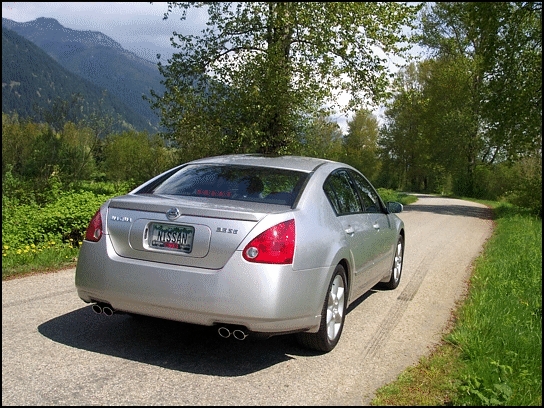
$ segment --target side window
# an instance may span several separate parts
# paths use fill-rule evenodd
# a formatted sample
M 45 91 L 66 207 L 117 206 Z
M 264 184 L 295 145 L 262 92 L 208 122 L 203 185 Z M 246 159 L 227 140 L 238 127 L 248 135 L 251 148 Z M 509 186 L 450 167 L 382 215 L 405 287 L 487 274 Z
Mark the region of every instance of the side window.
M 362 207 L 357 194 L 353 188 L 349 180 L 349 176 L 344 169 L 333 173 L 328 177 L 324 184 L 323 189 L 329 200 L 337 215 L 342 215 L 354 213 L 359 213 L 363 211 Z
M 371 185 L 363 176 L 356 172 L 350 170 L 350 173 L 354 180 L 364 205 L 364 212 L 371 213 L 381 212 L 380 202 L 377 193 Z

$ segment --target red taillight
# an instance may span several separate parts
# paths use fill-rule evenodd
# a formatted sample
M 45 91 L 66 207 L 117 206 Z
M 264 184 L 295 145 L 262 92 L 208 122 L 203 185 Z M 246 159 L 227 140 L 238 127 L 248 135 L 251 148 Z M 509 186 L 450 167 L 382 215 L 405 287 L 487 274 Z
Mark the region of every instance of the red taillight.
M 295 245 L 295 220 L 290 220 L 278 224 L 266 230 L 255 238 L 244 248 L 243 253 L 244 259 L 250 262 L 277 264 L 289 264 L 293 262 L 293 258 Z
M 85 234 L 85 239 L 89 241 L 98 242 L 102 235 L 102 221 L 100 212 L 100 208 L 95 214 L 91 220 Z

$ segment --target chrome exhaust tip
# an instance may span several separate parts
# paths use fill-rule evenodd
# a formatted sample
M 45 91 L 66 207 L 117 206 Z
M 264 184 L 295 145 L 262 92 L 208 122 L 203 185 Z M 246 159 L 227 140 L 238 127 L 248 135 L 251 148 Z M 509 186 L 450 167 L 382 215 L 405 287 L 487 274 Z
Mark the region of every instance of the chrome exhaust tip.
M 112 316 L 115 312 L 113 308 L 108 304 L 102 303 L 96 303 L 92 305 L 92 310 L 97 314 L 103 314 L 107 316 Z
M 235 328 L 231 327 L 231 328 L 224 326 L 220 326 L 218 329 L 218 333 L 221 337 L 225 338 L 229 338 L 231 336 L 235 338 L 236 340 L 240 340 L 241 341 L 247 338 L 249 334 L 246 332 L 244 328 Z
M 108 317 L 113 315 L 114 314 L 114 310 L 110 307 L 108 306 L 104 306 L 102 309 L 102 313 Z
M 243 330 L 237 329 L 233 331 L 232 334 L 234 338 L 241 341 L 245 339 L 248 335 Z
M 222 326 L 218 328 L 218 333 L 221 337 L 226 338 L 230 337 L 231 333 L 229 329 L 223 326 Z

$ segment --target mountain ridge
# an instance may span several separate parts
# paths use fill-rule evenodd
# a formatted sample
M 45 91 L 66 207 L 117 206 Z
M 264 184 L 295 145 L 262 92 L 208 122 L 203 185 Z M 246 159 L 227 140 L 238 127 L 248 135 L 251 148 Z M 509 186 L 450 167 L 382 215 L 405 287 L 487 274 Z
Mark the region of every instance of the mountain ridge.
M 2 113 L 16 114 L 22 119 L 31 119 L 39 122 L 44 121 L 47 115 L 51 115 L 59 120 L 61 115 L 69 115 L 65 118 L 72 121 L 79 121 L 97 114 L 120 118 L 121 122 L 116 125 L 115 130 L 132 129 L 147 130 L 151 131 L 151 126 L 115 96 L 67 70 L 35 44 L 6 27 L 2 27 Z M 64 104 L 64 111 L 54 111 Z
M 106 35 L 96 31 L 86 30 L 75 30 L 62 26 L 56 19 L 52 18 L 40 17 L 32 21 L 19 23 L 19 22 L 2 17 L 2 25 L 12 30 L 17 32 L 21 35 L 20 31 L 24 30 L 27 35 L 22 35 L 34 42 L 39 41 L 36 34 L 49 35 L 54 32 L 74 36 L 74 39 L 66 39 L 69 41 L 85 43 L 93 39 L 98 40 L 99 44 L 86 44 L 89 45 L 101 45 L 119 49 L 123 49 L 121 45 L 111 38 Z
M 160 94 L 165 90 L 161 82 L 162 78 L 157 65 L 125 49 L 117 42 L 101 32 L 88 30 L 75 30 L 62 26 L 56 19 L 41 17 L 29 22 L 20 23 L 2 17 L 2 26 L 8 28 L 30 41 L 44 51 L 68 71 L 92 83 L 100 89 L 107 90 L 109 94 L 116 97 L 143 119 L 150 126 L 145 126 L 146 130 L 157 131 L 159 127 L 159 118 L 151 108 L 148 101 L 143 99 L 143 95 L 150 96 L 151 89 Z

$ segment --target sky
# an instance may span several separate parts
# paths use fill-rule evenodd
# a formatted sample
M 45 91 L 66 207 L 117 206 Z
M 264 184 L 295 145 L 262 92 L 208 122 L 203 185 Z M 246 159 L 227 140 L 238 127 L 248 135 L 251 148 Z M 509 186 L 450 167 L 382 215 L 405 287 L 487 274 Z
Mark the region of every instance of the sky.
M 174 31 L 185 34 L 197 34 L 204 28 L 207 15 L 203 9 L 190 10 L 186 21 L 180 21 L 181 12 L 178 8 L 172 12 L 167 20 L 163 20 L 163 16 L 167 9 L 167 3 L 130 2 L 2 2 L 2 17 L 18 22 L 27 22 L 42 17 L 55 18 L 62 26 L 76 30 L 98 31 L 110 37 L 126 49 L 153 62 L 157 61 L 156 54 L 160 53 L 163 61 L 170 57 L 174 50 L 171 46 L 170 39 Z
M 2 2 L 2 17 L 18 22 L 26 22 L 34 20 L 40 17 L 55 18 L 62 26 L 76 30 L 87 30 L 100 32 L 108 36 L 117 42 L 124 48 L 136 54 L 153 62 L 157 62 L 157 54 L 161 54 L 161 60 L 165 63 L 174 51 L 170 39 L 174 31 L 184 34 L 198 35 L 205 26 L 207 19 L 207 13 L 204 8 L 188 10 L 187 20 L 180 21 L 181 12 L 178 8 L 172 11 L 167 20 L 163 20 L 164 13 L 168 10 L 167 3 L 129 2 Z M 337 114 L 334 118 L 341 127 L 343 132 L 347 131 L 347 116 Z M 380 112 L 374 112 L 379 121 Z

